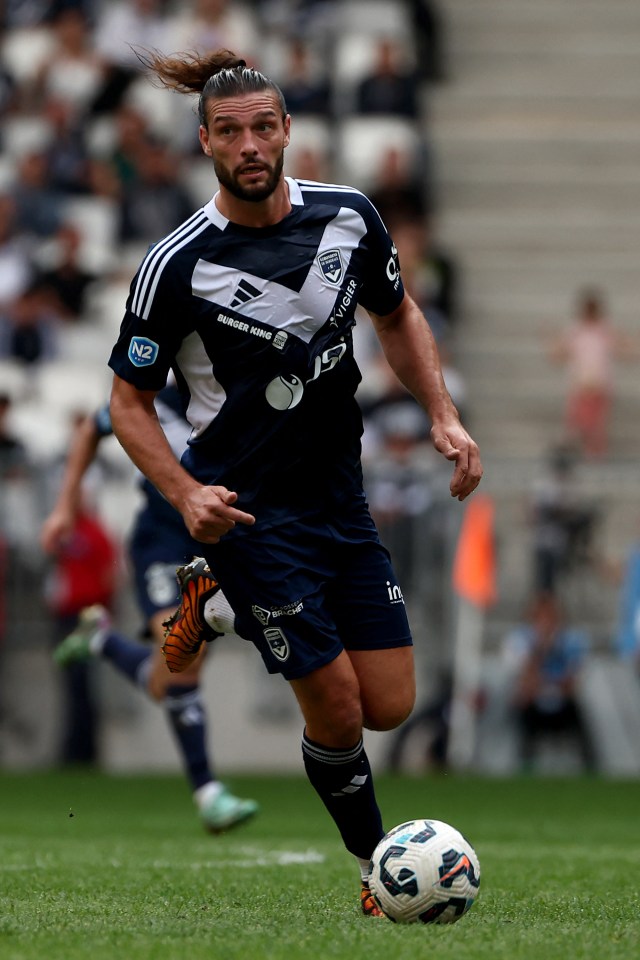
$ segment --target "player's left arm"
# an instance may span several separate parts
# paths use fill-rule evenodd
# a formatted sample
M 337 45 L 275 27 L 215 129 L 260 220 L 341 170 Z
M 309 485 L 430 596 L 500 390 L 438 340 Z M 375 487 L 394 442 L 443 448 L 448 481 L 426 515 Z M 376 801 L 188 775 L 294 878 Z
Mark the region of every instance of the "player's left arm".
M 449 488 L 452 495 L 462 501 L 477 487 L 483 472 L 478 446 L 463 426 L 444 382 L 437 346 L 429 326 L 422 312 L 406 292 L 400 304 L 389 314 L 381 316 L 369 311 L 378 337 L 388 362 L 400 380 L 424 408 L 432 423 L 431 438 L 435 448 L 447 459 L 456 463 Z

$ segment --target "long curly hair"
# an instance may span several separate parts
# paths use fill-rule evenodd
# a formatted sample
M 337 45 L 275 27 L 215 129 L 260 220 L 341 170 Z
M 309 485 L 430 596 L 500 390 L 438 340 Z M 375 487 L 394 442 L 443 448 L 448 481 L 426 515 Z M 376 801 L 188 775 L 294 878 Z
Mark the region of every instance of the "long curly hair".
M 246 65 L 246 61 L 227 49 L 220 49 L 209 54 L 185 53 L 165 56 L 157 52 L 138 53 L 138 57 L 146 68 L 156 75 L 162 85 L 181 93 L 199 93 L 198 116 L 201 124 L 206 127 L 206 104 L 209 99 L 222 98 L 267 90 L 275 93 L 281 107 L 283 119 L 287 113 L 285 98 L 276 83 L 258 71 Z

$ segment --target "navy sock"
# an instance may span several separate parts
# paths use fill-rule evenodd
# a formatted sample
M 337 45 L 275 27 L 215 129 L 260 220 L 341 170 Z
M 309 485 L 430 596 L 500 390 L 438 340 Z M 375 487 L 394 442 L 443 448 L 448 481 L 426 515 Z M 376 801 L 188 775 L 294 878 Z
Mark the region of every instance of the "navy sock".
M 353 747 L 346 750 L 323 746 L 309 739 L 305 732 L 302 741 L 303 758 L 307 776 L 336 824 L 348 851 L 362 859 L 368 859 L 384 834 L 381 815 L 375 796 L 372 773 L 362 740 Z
M 194 791 L 215 778 L 212 774 L 208 758 L 206 744 L 206 717 L 198 686 L 185 686 L 173 685 L 168 688 L 164 703 L 173 732 L 181 752 L 185 769 Z
M 138 683 L 140 670 L 142 666 L 151 656 L 152 651 L 148 645 L 136 642 L 114 631 L 110 631 L 106 637 L 101 651 L 101 655 L 112 662 L 113 666 L 135 683 Z

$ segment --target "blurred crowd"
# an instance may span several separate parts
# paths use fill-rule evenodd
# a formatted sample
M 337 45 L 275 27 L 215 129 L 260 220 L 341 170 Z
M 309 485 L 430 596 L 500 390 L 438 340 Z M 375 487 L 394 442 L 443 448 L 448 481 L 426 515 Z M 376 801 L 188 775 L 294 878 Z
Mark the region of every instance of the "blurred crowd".
M 0 360 L 6 387 L 13 401 L 11 418 L 37 458 L 63 438 L 65 423 L 83 402 L 82 379 L 87 407 L 96 402 L 134 268 L 149 245 L 172 230 L 215 192 L 215 174 L 200 149 L 192 101 L 153 86 L 139 57 L 146 51 L 178 52 L 227 47 L 280 82 L 299 133 L 286 157 L 287 174 L 354 185 L 372 197 L 398 246 L 404 283 L 425 312 L 440 345 L 449 390 L 464 412 L 464 383 L 455 363 L 455 329 L 459 321 L 459 280 L 454 255 L 442 249 L 437 236 L 438 190 L 429 126 L 429 92 L 446 78 L 446 47 L 439 7 L 430 0 L 349 0 L 260 0 L 233 3 L 221 0 L 5 0 L 0 20 Z M 355 333 L 364 377 L 362 400 L 367 422 L 366 457 L 405 461 L 428 448 L 429 425 L 415 403 L 389 376 L 374 336 L 364 328 Z M 47 410 L 48 428 L 37 411 Z M 99 371 L 91 386 L 88 370 Z
M 438 185 L 429 125 L 429 99 L 434 86 L 447 80 L 446 43 L 438 5 L 430 0 L 252 0 L 5 0 L 0 9 L 0 412 L 2 490 L 0 494 L 0 557 L 10 558 L 2 565 L 0 599 L 8 612 L 0 628 L 5 633 L 18 599 L 40 589 L 54 644 L 89 598 L 74 595 L 75 576 L 109 554 L 108 566 L 119 556 L 118 538 L 127 531 L 109 529 L 102 496 L 88 495 L 73 552 L 45 560 L 37 546 L 39 527 L 57 490 L 60 463 L 78 417 L 95 409 L 108 395 L 107 359 L 116 336 L 133 272 L 148 246 L 171 231 L 216 192 L 215 173 L 199 145 L 194 101 L 157 88 L 146 75 L 143 58 L 146 51 L 174 52 L 229 48 L 280 83 L 298 133 L 285 156 L 285 172 L 291 176 L 350 184 L 367 193 L 380 212 L 397 245 L 405 286 L 421 306 L 439 343 L 449 389 L 464 413 L 464 384 L 455 361 L 455 333 L 459 320 L 459 272 L 452 252 L 443 250 L 437 236 Z M 365 465 L 369 466 L 372 508 L 404 569 L 408 595 L 424 531 L 415 524 L 431 507 L 430 479 L 433 472 L 427 416 L 390 373 L 373 332 L 358 324 L 355 343 L 363 375 L 361 400 L 365 422 Z M 68 761 L 93 756 L 93 743 L 74 744 L 69 737 L 61 752 Z M 112 604 L 119 584 L 117 575 L 108 586 Z M 122 476 L 133 502 L 134 486 L 128 473 Z

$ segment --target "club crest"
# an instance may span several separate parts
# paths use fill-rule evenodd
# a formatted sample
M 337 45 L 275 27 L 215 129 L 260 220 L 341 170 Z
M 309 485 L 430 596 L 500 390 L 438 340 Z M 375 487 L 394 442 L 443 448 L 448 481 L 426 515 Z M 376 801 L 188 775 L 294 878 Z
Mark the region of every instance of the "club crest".
M 274 627 L 263 630 L 263 633 L 272 653 L 279 661 L 283 662 L 287 660 L 289 656 L 290 650 L 288 642 L 282 630 Z
M 341 282 L 343 275 L 343 266 L 341 256 L 338 249 L 334 249 L 318 255 L 318 263 L 325 278 L 333 285 L 337 285 Z

